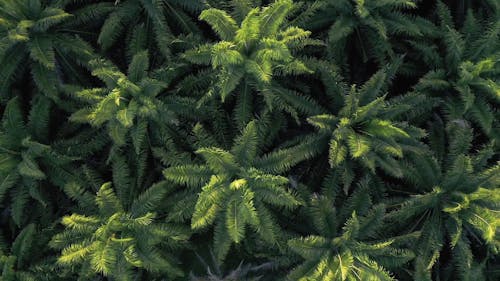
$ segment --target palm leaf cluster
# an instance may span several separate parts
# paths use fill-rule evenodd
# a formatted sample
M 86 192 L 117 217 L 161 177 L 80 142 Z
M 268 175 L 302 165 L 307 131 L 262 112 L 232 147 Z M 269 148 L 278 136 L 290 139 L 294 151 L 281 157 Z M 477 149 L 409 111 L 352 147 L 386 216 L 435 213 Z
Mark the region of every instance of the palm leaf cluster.
M 0 281 L 131 280 L 272 280 L 329 281 L 460 280 L 496 281 L 500 279 L 500 146 L 500 6 L 497 1 L 393 0 L 1 0 L 0 13 Z

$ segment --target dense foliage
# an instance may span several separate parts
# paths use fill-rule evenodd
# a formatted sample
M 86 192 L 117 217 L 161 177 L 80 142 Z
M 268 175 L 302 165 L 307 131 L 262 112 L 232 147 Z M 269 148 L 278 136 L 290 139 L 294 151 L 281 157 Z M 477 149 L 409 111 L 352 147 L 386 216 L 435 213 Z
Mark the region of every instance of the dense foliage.
M 500 281 L 500 41 L 500 1 L 492 0 L 69 0 L 0 0 L 0 281 L 115 280 L 214 280 L 387 281 L 391 280 Z

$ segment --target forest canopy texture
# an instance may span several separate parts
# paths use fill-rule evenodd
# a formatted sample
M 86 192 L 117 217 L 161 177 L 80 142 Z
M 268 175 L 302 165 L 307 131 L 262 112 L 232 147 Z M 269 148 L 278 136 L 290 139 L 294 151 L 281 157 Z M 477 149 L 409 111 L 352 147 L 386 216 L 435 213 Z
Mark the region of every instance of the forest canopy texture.
M 0 0 L 0 281 L 238 281 L 496 281 L 500 278 L 500 0 L 79 0 Z

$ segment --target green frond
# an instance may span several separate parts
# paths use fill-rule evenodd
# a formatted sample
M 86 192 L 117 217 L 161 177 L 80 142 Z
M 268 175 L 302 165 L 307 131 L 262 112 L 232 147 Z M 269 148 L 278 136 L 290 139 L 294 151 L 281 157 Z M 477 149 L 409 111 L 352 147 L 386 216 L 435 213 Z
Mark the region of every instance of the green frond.
M 22 139 L 25 135 L 25 128 L 24 115 L 22 111 L 20 105 L 19 100 L 17 97 L 8 101 L 5 107 L 2 120 L 2 127 L 4 131 L 8 133 L 8 137 L 12 139 L 14 143 Z
M 230 249 L 232 242 L 226 227 L 224 219 L 220 219 L 216 224 L 216 225 L 214 229 L 214 240 L 213 244 L 215 256 L 216 256 L 217 260 L 222 261 L 227 255 Z
M 289 0 L 277 0 L 269 6 L 264 9 L 263 10 L 260 16 L 261 25 L 263 28 L 261 31 L 261 36 L 265 37 L 270 35 L 276 33 L 283 23 L 293 6 L 293 2 Z
M 65 226 L 69 228 L 74 229 L 78 231 L 85 231 L 88 229 L 92 229 L 99 223 L 99 219 L 94 217 L 87 217 L 76 214 L 72 214 L 71 216 L 64 216 L 61 223 Z
M 238 169 L 238 165 L 237 165 L 235 157 L 230 153 L 219 148 L 212 147 L 214 148 L 200 148 L 195 152 L 200 155 L 204 158 L 207 163 L 209 168 L 218 173 L 230 173 Z
M 29 191 L 24 188 L 17 188 L 13 190 L 11 194 L 12 198 L 11 215 L 14 222 L 17 226 L 21 226 L 24 220 L 25 220 L 26 214 L 27 209 L 26 209 L 30 196 L 28 192 Z
M 234 19 L 232 18 L 224 11 L 212 8 L 211 9 L 207 9 L 203 11 L 200 15 L 199 19 L 205 21 L 210 24 L 211 27 L 215 30 L 222 40 L 228 40 L 226 41 L 232 40 L 235 36 L 238 28 Z
M 100 3 L 88 4 L 76 10 L 71 12 L 72 16 L 67 24 L 74 26 L 78 26 L 92 23 L 103 18 L 113 11 L 115 7 L 111 3 L 107 2 L 102 2 Z
M 260 12 L 260 8 L 255 8 L 250 10 L 244 15 L 244 19 L 241 23 L 241 27 L 236 31 L 235 39 L 237 43 L 248 45 L 253 43 L 258 40 L 261 32 L 259 26 L 260 28 L 260 20 L 258 15 Z
M 230 239 L 236 243 L 239 243 L 244 236 L 245 232 L 245 225 L 248 219 L 245 215 L 244 209 L 241 208 L 242 203 L 236 196 L 229 199 L 227 204 L 228 204 L 226 212 L 226 225 Z
M 238 126 L 238 127 L 242 128 L 246 126 L 250 121 L 253 117 L 253 101 L 254 97 L 253 97 L 251 92 L 250 87 L 246 81 L 242 81 L 239 85 L 240 90 L 236 98 L 236 103 L 234 113 L 234 120 Z
M 127 49 L 127 56 L 129 59 L 131 58 L 138 53 L 143 51 L 147 48 L 146 43 L 147 45 L 147 32 L 145 28 L 144 24 L 137 24 L 131 32 L 129 41 L 126 47 Z
M 119 7 L 109 14 L 104 23 L 100 31 L 97 41 L 101 46 L 105 50 L 110 48 L 122 33 L 125 26 L 128 23 L 132 20 L 132 16 L 135 15 L 135 12 L 130 13 L 130 12 L 140 8 L 136 5 L 135 1 L 124 1 Z
M 153 211 L 157 209 L 159 205 L 164 198 L 166 194 L 167 194 L 171 191 L 169 187 L 166 182 L 160 182 L 153 185 L 138 196 L 136 200 L 135 199 L 130 208 L 132 216 L 137 217 Z
M 235 140 L 235 145 L 233 147 L 231 152 L 239 162 L 245 165 L 251 165 L 258 152 L 258 133 L 255 121 L 250 121 L 243 130 L 242 134 Z
M 109 182 L 102 185 L 99 190 L 95 199 L 100 211 L 104 215 L 109 215 L 117 212 L 123 209 L 111 186 L 111 182 Z
M 40 37 L 35 37 L 31 39 L 28 45 L 30 51 L 30 55 L 32 59 L 38 62 L 49 70 L 55 69 L 55 55 L 53 47 L 50 38 Z
M 58 260 L 58 263 L 63 264 L 70 264 L 81 261 L 85 258 L 87 257 L 91 250 L 89 246 L 87 246 L 79 244 L 73 244 L 63 250 L 61 255 Z
M 212 59 L 211 58 L 212 46 L 209 44 L 205 44 L 189 50 L 184 53 L 183 56 L 184 57 L 190 61 L 197 64 L 203 64 L 207 65 L 211 64 Z
M 33 63 L 31 73 L 36 84 L 39 90 L 43 93 L 52 98 L 56 97 L 58 93 L 58 85 L 60 85 L 60 82 L 57 77 L 56 73 L 48 69 L 40 63 Z
M 29 261 L 29 253 L 30 249 L 32 249 L 36 232 L 36 224 L 29 224 L 22 229 L 22 230 L 17 236 L 12 244 L 11 253 L 17 257 L 17 266 L 20 267 L 22 266 L 24 261 Z
M 194 213 L 193 213 L 191 221 L 191 227 L 194 229 L 202 228 L 207 226 L 213 223 L 221 208 L 217 205 L 217 201 L 225 200 L 226 196 L 223 191 L 219 189 L 225 183 L 220 179 L 212 175 L 210 182 L 203 187 L 196 204 Z
M 142 79 L 146 77 L 148 69 L 149 69 L 149 57 L 147 51 L 141 51 L 143 52 L 136 53 L 133 57 L 131 62 L 129 65 L 127 77 L 133 82 L 138 82 L 142 80 Z
M 45 173 L 41 170 L 39 166 L 36 162 L 34 162 L 36 161 L 26 154 L 24 154 L 22 160 L 18 166 L 18 171 L 20 175 L 35 179 L 42 180 L 40 179 L 45 179 L 46 177 Z
M 448 30 L 445 36 L 446 47 L 448 47 L 446 59 L 446 63 L 453 67 L 457 67 L 462 58 L 463 54 L 464 45 L 465 43 L 459 32 L 455 30 L 448 26 Z
M 86 190 L 76 182 L 68 182 L 64 187 L 64 191 L 68 196 L 70 198 L 74 200 L 83 208 L 90 209 L 93 207 L 94 203 L 94 199 L 91 193 Z
M 97 242 L 97 249 L 93 253 L 91 258 L 90 263 L 93 269 L 97 272 L 101 273 L 105 276 L 108 276 L 112 270 L 113 266 L 116 262 L 115 258 L 116 254 L 116 250 L 108 241 L 107 243 L 101 242 Z
M 48 131 L 49 127 L 50 115 L 52 105 L 49 99 L 42 96 L 38 96 L 33 100 L 31 109 L 29 113 L 29 120 L 27 124 L 28 127 L 31 132 L 33 137 L 39 140 L 44 141 L 48 140 L 49 136 L 49 132 Z
M 3 178 L 0 183 L 0 202 L 2 202 L 5 196 L 9 191 L 11 189 L 15 186 L 19 179 L 19 175 L 16 171 L 12 171 L 12 172 L 8 174 L 3 176 Z
M 41 32 L 47 31 L 49 28 L 66 20 L 72 16 L 72 15 L 67 13 L 63 10 L 55 8 L 51 8 L 49 7 L 45 9 L 40 13 L 40 19 L 35 22 L 32 28 L 36 31 Z
M 351 154 L 353 158 L 356 158 L 361 157 L 367 153 L 370 149 L 370 142 L 365 137 L 358 135 L 354 133 L 355 134 L 349 134 L 347 139 L 347 143 Z
M 273 173 L 283 173 L 298 163 L 310 159 L 319 154 L 321 150 L 325 147 L 325 140 L 323 136 L 314 135 L 314 136 L 305 137 L 303 142 L 295 146 L 279 149 L 269 153 L 257 159 L 255 165 L 261 169 Z
M 307 120 L 310 124 L 320 129 L 321 130 L 330 131 L 334 129 L 336 124 L 337 124 L 338 120 L 335 116 L 326 114 L 322 114 L 324 115 L 318 115 L 309 117 Z
M 288 243 L 289 247 L 295 252 L 300 255 L 304 258 L 316 258 L 325 252 L 329 250 L 329 241 L 323 237 L 319 236 L 309 236 L 302 238 L 289 240 Z

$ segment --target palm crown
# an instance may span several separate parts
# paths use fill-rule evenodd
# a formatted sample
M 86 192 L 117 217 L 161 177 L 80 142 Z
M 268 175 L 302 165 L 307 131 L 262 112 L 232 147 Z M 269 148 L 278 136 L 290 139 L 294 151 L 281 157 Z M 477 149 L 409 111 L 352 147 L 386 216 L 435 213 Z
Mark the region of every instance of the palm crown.
M 66 169 L 71 166 L 75 158 L 65 156 L 50 145 L 47 140 L 49 132 L 48 123 L 51 107 L 51 102 L 45 96 L 39 96 L 33 103 L 27 123 L 18 98 L 11 99 L 6 106 L 0 131 L 0 158 L 2 159 L 0 167 L 0 174 L 3 180 L 0 186 L 0 202 L 2 202 L 5 195 L 9 194 L 12 198 L 11 214 L 16 224 L 22 225 L 29 209 L 25 208 L 31 198 L 35 199 L 43 207 L 47 207 L 49 203 L 47 190 L 41 189 L 40 182 L 49 179 L 53 185 L 63 186 L 71 175 Z
M 87 89 L 76 92 L 75 97 L 90 105 L 74 113 L 69 119 L 76 122 L 90 123 L 94 128 L 106 125 L 108 133 L 116 145 L 122 146 L 129 140 L 128 135 L 132 140 L 135 150 L 139 152 L 142 142 L 146 139 L 148 124 L 156 122 L 165 123 L 177 122 L 177 113 L 189 112 L 186 108 L 186 99 L 174 96 L 168 97 L 159 97 L 169 85 L 168 81 L 174 77 L 168 68 L 161 68 L 149 73 L 149 57 L 147 51 L 141 51 L 133 56 L 127 74 L 122 73 L 117 67 L 107 61 L 99 59 L 90 62 L 94 75 L 104 82 L 105 87 Z
M 354 205 L 345 204 L 339 212 L 332 206 L 333 197 L 326 195 L 316 196 L 311 200 L 308 212 L 314 227 L 318 234 L 300 238 L 295 238 L 289 241 L 289 247 L 303 258 L 304 262 L 288 275 L 290 280 L 316 280 L 320 281 L 333 280 L 339 281 L 350 280 L 395 280 L 383 266 L 396 268 L 412 259 L 414 255 L 411 251 L 397 248 L 396 239 L 380 240 L 374 238 L 381 227 L 384 214 L 384 205 L 376 206 L 369 212 L 369 207 L 357 210 L 365 215 L 359 216 Z M 344 225 L 339 220 L 341 213 L 351 213 Z M 349 202 L 367 197 L 356 194 L 345 202 Z M 365 179 L 359 184 L 364 185 L 369 184 L 369 180 Z
M 64 25 L 72 16 L 56 4 L 49 5 L 46 0 L 8 0 L 0 2 L 0 50 L 0 64 L 7 66 L 2 68 L 0 72 L 0 93 L 5 99 L 9 87 L 15 76 L 19 75 L 25 67 L 25 61 L 29 60 L 30 69 L 33 79 L 41 92 L 57 100 L 58 85 L 61 79 L 57 75 L 56 69 L 59 65 L 59 58 L 71 69 L 67 62 L 71 61 L 85 65 L 93 55 L 91 46 L 78 37 L 70 34 L 64 30 Z
M 500 105 L 500 89 L 495 81 L 500 79 L 500 42 L 499 38 L 500 26 L 497 20 L 489 24 L 483 24 L 482 19 L 471 11 L 467 13 L 463 27 L 459 29 L 455 27 L 449 9 L 439 0 L 437 8 L 440 21 L 439 26 L 443 34 L 439 43 L 424 47 L 418 40 L 411 41 L 417 52 L 417 58 L 433 68 L 423 76 L 415 87 L 416 91 L 425 95 L 442 97 L 447 101 L 442 105 L 448 114 L 450 120 L 464 118 L 477 124 L 481 128 L 483 133 L 493 138 L 499 138 L 498 112 L 494 109 Z M 439 55 L 440 49 L 444 50 L 443 55 Z
M 191 221 L 192 229 L 200 229 L 215 223 L 215 250 L 218 258 L 223 259 L 232 242 L 240 243 L 245 236 L 245 226 L 249 225 L 265 240 L 272 243 L 276 242 L 278 231 L 277 227 L 271 217 L 268 205 L 277 207 L 294 208 L 300 205 L 301 201 L 291 192 L 287 190 L 288 179 L 280 175 L 273 174 L 273 172 L 282 172 L 287 168 L 277 164 L 289 157 L 295 148 L 290 148 L 286 151 L 272 152 L 264 157 L 257 157 L 258 149 L 258 131 L 256 123 L 252 121 L 245 128 L 242 134 L 236 141 L 230 152 L 214 147 L 201 148 L 196 151 L 206 162 L 207 166 L 192 165 L 174 166 L 163 171 L 166 178 L 175 182 L 195 186 L 200 183 L 204 184 L 195 206 Z
M 133 280 L 131 276 L 133 268 L 159 269 L 173 278 L 183 274 L 176 266 L 174 257 L 164 251 L 159 252 L 159 248 L 177 247 L 188 238 L 188 233 L 181 228 L 165 224 L 156 220 L 156 214 L 152 212 L 168 190 L 163 183 L 159 183 L 149 188 L 134 200 L 129 211 L 125 209 L 111 187 L 111 183 L 106 183 L 101 186 L 94 199 L 96 205 L 90 205 L 91 201 L 82 199 L 92 195 L 77 186 L 71 189 L 80 191 L 79 196 L 73 198 L 85 208 L 90 215 L 73 214 L 62 218 L 62 223 L 67 229 L 53 238 L 50 245 L 63 251 L 57 262 L 63 265 L 81 265 L 83 275 L 90 276 L 96 273 L 101 273 L 105 276 L 111 275 L 122 280 Z
M 317 115 L 308 118 L 308 122 L 319 129 L 319 134 L 330 136 L 329 151 L 329 162 L 331 167 L 344 171 L 344 178 L 351 178 L 354 173 L 355 164 L 359 163 L 373 172 L 378 166 L 391 175 L 402 178 L 402 172 L 397 163 L 397 159 L 402 158 L 405 150 L 419 150 L 421 146 L 417 140 L 425 135 L 422 130 L 409 126 L 403 122 L 391 121 L 388 118 L 393 111 L 399 111 L 397 102 L 386 102 L 386 96 L 380 96 L 392 74 L 394 69 L 388 68 L 382 70 L 377 73 L 359 89 L 353 86 L 349 92 L 342 96 L 344 102 L 337 115 L 327 114 Z M 345 182 L 345 186 L 349 186 L 351 182 Z
M 184 57 L 195 63 L 210 64 L 216 72 L 216 78 L 210 90 L 205 99 L 213 95 L 219 96 L 223 101 L 233 93 L 237 93 L 237 104 L 236 119 L 239 124 L 245 124 L 250 120 L 253 107 L 251 88 L 255 90 L 264 98 L 268 110 L 275 108 L 286 111 L 296 116 L 298 112 L 309 114 L 319 112 L 320 108 L 317 104 L 294 91 L 287 89 L 278 83 L 274 77 L 289 74 L 302 74 L 311 72 L 300 59 L 294 57 L 293 51 L 315 42 L 307 39 L 311 33 L 297 27 L 289 27 L 282 30 L 287 14 L 292 10 L 292 0 L 280 0 L 265 8 L 255 8 L 248 12 L 239 27 L 235 20 L 224 11 L 212 8 L 204 10 L 199 18 L 209 23 L 223 41 L 212 44 L 207 44 L 186 52 Z
M 410 229 L 420 228 L 422 233 L 419 241 L 415 249 L 419 254 L 416 260 L 415 280 L 431 280 L 431 269 L 448 244 L 454 254 L 450 261 L 457 266 L 457 279 L 468 280 L 474 266 L 478 266 L 471 263 L 472 251 L 469 238 L 480 239 L 489 247 L 488 252 L 496 253 L 498 249 L 498 240 L 496 228 L 498 224 L 498 200 L 500 180 L 498 176 L 500 167 L 497 163 L 486 170 L 484 166 L 493 155 L 493 149 L 491 145 L 487 146 L 476 155 L 468 155 L 470 144 L 466 142 L 471 139 L 472 132 L 465 122 L 457 120 L 446 127 L 449 139 L 449 148 L 445 158 L 439 161 L 430 155 L 424 155 L 414 156 L 413 164 L 405 171 L 411 185 L 428 192 L 415 195 L 403 203 L 401 207 L 390 213 L 387 218 L 391 221 L 397 221 L 404 225 L 404 222 L 416 217 L 427 218 L 423 224 L 413 225 Z

